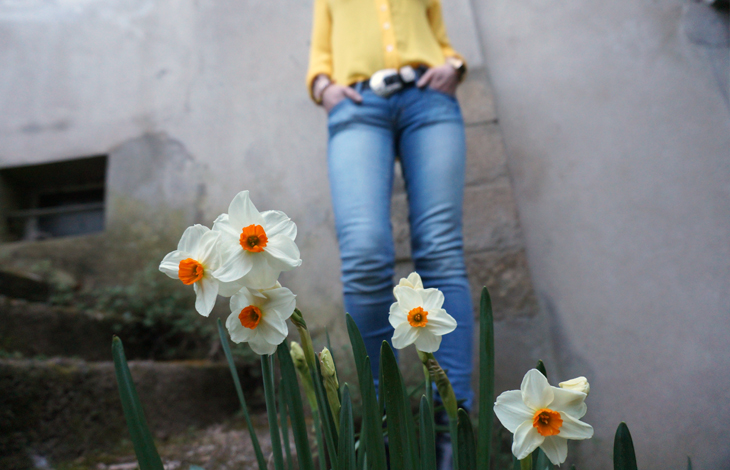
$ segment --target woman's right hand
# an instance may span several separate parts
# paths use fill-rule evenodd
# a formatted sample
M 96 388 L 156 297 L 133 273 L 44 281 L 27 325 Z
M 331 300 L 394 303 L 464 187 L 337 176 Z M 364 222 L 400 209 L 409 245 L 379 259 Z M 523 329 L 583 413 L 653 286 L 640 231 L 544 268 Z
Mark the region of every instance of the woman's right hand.
M 325 89 L 322 95 L 322 105 L 328 113 L 335 106 L 343 100 L 349 98 L 353 101 L 358 104 L 362 102 L 362 96 L 354 89 L 348 86 L 332 83 Z

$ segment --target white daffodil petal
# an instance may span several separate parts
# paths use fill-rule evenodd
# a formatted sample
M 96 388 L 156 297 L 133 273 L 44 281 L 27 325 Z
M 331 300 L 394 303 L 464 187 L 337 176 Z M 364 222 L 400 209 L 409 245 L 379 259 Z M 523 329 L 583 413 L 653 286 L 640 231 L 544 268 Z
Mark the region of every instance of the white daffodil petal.
M 432 333 L 436 335 L 442 336 L 455 330 L 457 325 L 457 321 L 443 309 L 436 309 L 431 311 L 430 309 L 427 317 L 428 321 L 426 328 Z
M 395 286 L 394 293 L 396 298 L 398 302 L 405 311 L 408 312 L 413 309 L 418 307 L 422 307 L 422 299 L 419 293 L 421 291 L 417 291 L 412 288 L 405 286 Z
M 219 281 L 219 292 L 218 294 L 224 297 L 230 297 L 234 295 L 240 291 L 244 286 L 244 285 L 240 280 L 238 281 L 224 283 Z
M 419 290 L 424 288 L 423 285 L 420 275 L 416 272 L 412 272 L 407 278 L 407 280 L 411 285 L 414 289 Z
M 230 223 L 234 230 L 240 230 L 245 227 L 252 225 L 259 225 L 263 227 L 264 223 L 264 219 L 254 205 L 249 196 L 249 191 L 245 190 L 238 193 L 230 203 L 228 213 Z
M 280 287 L 264 291 L 269 299 L 266 305 L 267 311 L 272 311 L 283 321 L 287 320 L 292 314 L 296 306 L 296 296 L 287 288 Z
M 391 304 L 389 315 L 389 321 L 391 325 L 394 329 L 398 327 L 401 323 L 407 322 L 407 315 L 400 306 L 398 302 Z
M 232 312 L 228 317 L 226 321 L 226 328 L 228 329 L 231 340 L 235 343 L 248 342 L 255 336 L 254 330 L 244 327 L 241 323 L 238 317 L 239 312 Z
M 246 286 L 255 289 L 266 289 L 271 287 L 276 283 L 281 271 L 273 269 L 269 264 L 265 253 L 254 253 L 249 256 L 249 258 L 252 264 L 252 268 L 242 280 Z
M 567 459 L 567 440 L 558 436 L 546 436 L 540 447 L 546 455 L 553 465 L 560 465 Z
M 300 253 L 296 244 L 293 240 L 282 235 L 277 235 L 270 238 L 264 250 L 267 256 L 267 260 L 273 269 L 280 271 L 288 271 L 301 265 Z
M 245 250 L 241 249 L 233 252 L 229 252 L 222 261 L 222 266 L 213 272 L 213 276 L 221 282 L 234 282 L 240 280 L 251 271 L 254 265 L 253 260 L 253 256 L 248 253 Z
M 563 422 L 560 428 L 558 436 L 568 439 L 580 440 L 592 438 L 594 430 L 590 425 L 572 417 L 564 412 L 559 412 Z
M 261 320 L 256 329 L 261 337 L 266 341 L 272 344 L 277 345 L 284 341 L 288 333 L 288 329 L 285 321 L 277 317 L 276 314 L 272 314 L 268 311 L 264 311 Z
M 198 312 L 205 317 L 209 316 L 216 302 L 218 291 L 218 284 L 214 279 L 204 277 L 199 281 L 194 283 L 194 288 L 196 295 L 195 307 Z
M 272 344 L 263 339 L 259 333 L 249 341 L 249 345 L 254 352 L 260 355 L 269 355 L 274 354 L 277 348 L 278 344 Z
M 526 405 L 536 410 L 547 407 L 553 400 L 554 395 L 552 389 L 545 376 L 536 369 L 531 369 L 526 374 L 523 379 L 521 386 L 522 397 Z
M 425 310 L 429 312 L 437 310 L 441 308 L 444 302 L 444 297 L 443 293 L 439 290 L 434 288 L 430 288 L 419 291 L 423 303 L 422 306 Z
M 199 224 L 186 228 L 178 244 L 178 250 L 189 253 L 195 253 L 198 245 L 202 236 L 210 230 L 210 229 Z
M 406 347 L 415 342 L 419 335 L 419 328 L 415 328 L 411 327 L 409 323 L 406 322 L 399 325 L 395 329 L 394 334 L 392 340 L 393 347 L 397 349 L 402 349 Z
M 251 305 L 255 305 L 255 301 L 253 296 L 251 292 L 248 288 L 242 288 L 234 295 L 230 299 L 230 307 L 231 311 L 237 315 L 246 307 Z
M 241 233 L 232 227 L 229 218 L 228 214 L 225 213 L 218 216 L 218 217 L 214 222 L 212 230 L 219 232 L 225 237 L 237 242 L 240 238 Z
M 295 223 L 282 211 L 270 210 L 261 213 L 265 223 L 263 225 L 267 235 L 269 238 L 278 235 L 282 235 L 295 241 L 297 234 L 297 228 Z
M 543 443 L 544 439 L 533 425 L 531 421 L 526 421 L 519 426 L 514 432 L 512 450 L 514 456 L 519 460 L 521 460 L 525 458 L 539 446 Z
M 523 422 L 532 421 L 535 412 L 528 407 L 523 403 L 521 391 L 517 390 L 510 391 L 506 391 L 499 395 L 494 405 L 494 412 L 504 427 L 513 433 Z
M 179 279 L 179 266 L 180 262 L 191 257 L 189 253 L 183 252 L 177 250 L 167 254 L 163 259 L 158 269 L 169 277 L 175 279 Z
M 420 328 L 422 330 L 418 336 L 415 341 L 415 345 L 417 349 L 423 352 L 431 353 L 435 352 L 439 349 L 442 338 L 433 334 L 429 330 L 425 328 Z
M 567 389 L 552 387 L 554 396 L 552 403 L 549 405 L 550 409 L 560 412 L 564 412 L 577 419 L 581 418 L 585 415 L 587 408 L 585 401 L 587 395 L 584 393 Z
M 219 268 L 221 263 L 221 258 L 220 251 L 216 249 L 217 244 L 220 236 L 220 232 L 208 231 L 201 238 L 198 245 L 193 253 L 196 259 L 204 265 L 205 269 L 213 271 Z

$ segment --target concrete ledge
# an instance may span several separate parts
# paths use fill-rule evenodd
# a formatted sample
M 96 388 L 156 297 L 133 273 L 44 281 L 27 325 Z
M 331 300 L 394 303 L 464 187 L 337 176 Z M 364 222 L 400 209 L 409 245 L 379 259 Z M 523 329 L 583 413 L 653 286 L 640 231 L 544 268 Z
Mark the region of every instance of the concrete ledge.
M 59 359 L 42 361 L 30 360 L 0 360 L 0 450 L 0 468 L 6 469 L 27 468 L 29 454 L 40 455 L 47 458 L 69 460 L 87 452 L 110 447 L 129 437 L 119 400 L 113 362 L 89 363 L 78 360 Z M 238 412 L 239 404 L 227 364 L 198 361 L 161 363 L 148 361 L 133 362 L 128 363 L 151 429 L 158 439 L 187 430 L 190 426 L 199 427 L 222 421 Z M 256 408 L 263 404 L 258 366 L 239 367 L 239 372 L 249 406 Z

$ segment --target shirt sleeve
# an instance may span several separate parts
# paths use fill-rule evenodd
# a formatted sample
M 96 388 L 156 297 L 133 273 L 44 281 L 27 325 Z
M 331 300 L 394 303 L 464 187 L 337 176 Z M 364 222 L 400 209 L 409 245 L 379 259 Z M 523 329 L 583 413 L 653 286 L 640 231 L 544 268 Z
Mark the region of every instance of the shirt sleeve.
M 443 19 L 441 4 L 441 0 L 432 0 L 427 10 L 428 19 L 433 33 L 441 48 L 444 57 L 455 57 L 461 60 L 466 64 L 465 59 L 456 51 L 451 46 Z
M 331 42 L 332 22 L 328 4 L 328 0 L 315 0 L 314 7 L 314 16 L 312 33 L 310 51 L 309 66 L 306 80 L 307 88 L 313 100 L 312 89 L 313 82 L 316 76 L 322 74 L 332 77 L 332 55 Z

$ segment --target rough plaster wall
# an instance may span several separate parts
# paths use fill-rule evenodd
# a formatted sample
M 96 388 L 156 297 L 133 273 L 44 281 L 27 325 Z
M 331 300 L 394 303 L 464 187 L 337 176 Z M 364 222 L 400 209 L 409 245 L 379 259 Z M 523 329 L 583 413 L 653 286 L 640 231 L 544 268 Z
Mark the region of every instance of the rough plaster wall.
M 282 209 L 298 223 L 303 266 L 282 276 L 282 282 L 299 294 L 298 302 L 320 332 L 324 325 L 344 333 L 338 256 L 326 171 L 326 115 L 309 101 L 304 85 L 311 21 L 311 0 L 218 2 L 153 0 L 58 2 L 0 2 L 0 108 L 13 111 L 0 115 L 0 166 L 35 163 L 93 154 L 109 153 L 107 228 L 105 234 L 30 244 L 11 244 L 0 249 L 4 262 L 25 267 L 47 259 L 90 283 L 122 281 L 134 272 L 128 265 L 157 262 L 148 258 L 173 249 L 184 227 L 195 222 L 210 225 L 238 191 L 248 188 L 258 209 Z M 465 55 L 471 71 L 458 93 L 467 126 L 468 160 L 465 223 L 467 261 L 476 306 L 482 284 L 492 291 L 498 321 L 498 387 L 514 382 L 540 357 L 554 363 L 543 331 L 545 318 L 538 317 L 502 141 L 470 3 L 465 0 L 443 1 L 446 21 L 455 47 Z M 410 273 L 406 196 L 401 182 L 395 182 L 393 208 L 399 275 Z M 332 338 L 342 346 L 344 334 Z
M 580 445 L 578 468 L 610 469 L 613 435 L 621 419 L 629 423 L 641 469 L 683 468 L 689 454 L 696 468 L 727 469 L 730 453 L 724 428 L 730 416 L 728 367 L 727 338 L 730 327 L 730 164 L 730 118 L 727 103 L 727 79 L 730 75 L 727 20 L 695 24 L 687 17 L 709 7 L 699 3 L 672 1 L 563 2 L 494 0 L 472 2 L 480 24 L 526 240 L 529 262 L 541 306 L 549 318 L 549 329 L 566 377 L 584 375 L 593 382 L 585 420 L 595 426 L 595 438 Z M 709 37 L 705 44 L 688 36 L 690 32 Z

